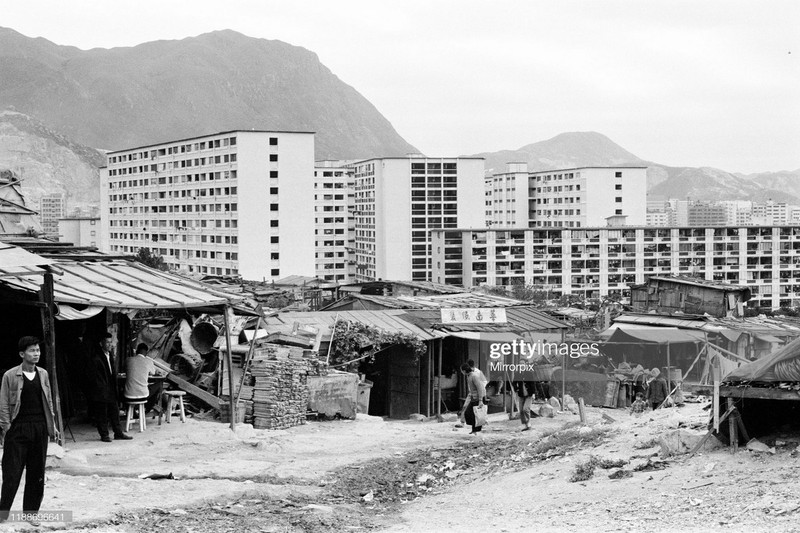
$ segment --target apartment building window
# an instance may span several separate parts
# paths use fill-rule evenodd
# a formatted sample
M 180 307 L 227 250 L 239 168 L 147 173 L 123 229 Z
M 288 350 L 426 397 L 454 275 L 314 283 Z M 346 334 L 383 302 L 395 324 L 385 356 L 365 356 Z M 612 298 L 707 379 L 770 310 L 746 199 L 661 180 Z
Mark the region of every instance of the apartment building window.
M 278 227 L 279 225 L 279 221 L 277 220 L 271 220 L 270 223 L 270 227 Z
M 622 197 L 616 197 L 615 200 L 616 203 L 621 203 L 622 201 Z
M 621 171 L 617 171 L 616 173 L 615 171 L 615 178 L 620 178 L 622 177 L 622 173 Z
M 622 184 L 616 184 L 615 186 L 615 190 L 622 190 Z
M 272 137 L 270 137 L 269 140 L 269 145 L 272 146 L 277 146 L 278 144 L 278 138 Z
M 275 244 L 279 243 L 279 237 L 277 236 L 273 236 L 270 238 L 270 242 L 273 244 Z
M 280 269 L 271 269 L 271 275 L 274 276 L 279 276 L 279 273 Z
M 277 162 L 278 160 L 278 154 L 270 154 L 269 159 L 270 162 Z
M 278 211 L 278 208 L 279 204 L 273 203 L 274 204 L 270 204 L 270 210 L 273 211 Z
M 615 214 L 617 215 L 621 215 L 623 214 L 623 210 L 621 209 L 617 209 L 616 211 L 615 209 Z

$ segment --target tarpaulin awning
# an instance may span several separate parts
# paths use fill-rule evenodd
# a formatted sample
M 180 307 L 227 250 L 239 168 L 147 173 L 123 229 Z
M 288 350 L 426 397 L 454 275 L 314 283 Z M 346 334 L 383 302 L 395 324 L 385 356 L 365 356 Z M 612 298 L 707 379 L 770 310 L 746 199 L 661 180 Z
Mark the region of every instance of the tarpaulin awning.
M 104 310 L 104 307 L 98 306 L 90 306 L 80 310 L 65 303 L 57 304 L 56 320 L 81 320 L 90 318 L 98 314 Z
M 800 339 L 796 339 L 776 351 L 748 364 L 743 365 L 725 377 L 725 382 L 750 381 L 763 381 L 767 382 L 780 381 L 800 381 Z
M 241 301 L 244 297 L 222 291 L 206 284 L 166 272 L 150 268 L 139 263 L 124 260 L 92 261 L 59 260 L 52 263 L 60 273 L 54 273 L 54 302 L 119 309 L 177 309 L 221 306 Z M 33 276 L 0 277 L 0 287 L 35 294 L 40 290 L 41 277 Z
M 756 334 L 756 336 L 759 340 L 766 342 L 775 343 L 780 343 L 783 341 L 782 340 L 774 336 L 766 334 L 760 334 L 762 333 Z
M 617 329 L 605 342 L 605 344 L 652 344 L 665 345 L 677 343 L 698 343 L 705 342 L 705 337 L 702 333 L 690 330 L 684 330 L 676 328 L 657 328 Z

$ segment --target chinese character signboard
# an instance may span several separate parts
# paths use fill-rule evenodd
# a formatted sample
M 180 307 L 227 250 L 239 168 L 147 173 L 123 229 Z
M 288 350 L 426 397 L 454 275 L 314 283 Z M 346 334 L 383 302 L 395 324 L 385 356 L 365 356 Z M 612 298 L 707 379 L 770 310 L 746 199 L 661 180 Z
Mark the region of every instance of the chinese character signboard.
M 506 312 L 505 308 L 441 308 L 441 322 L 444 324 L 456 324 L 460 323 L 481 324 L 503 324 L 507 323 Z

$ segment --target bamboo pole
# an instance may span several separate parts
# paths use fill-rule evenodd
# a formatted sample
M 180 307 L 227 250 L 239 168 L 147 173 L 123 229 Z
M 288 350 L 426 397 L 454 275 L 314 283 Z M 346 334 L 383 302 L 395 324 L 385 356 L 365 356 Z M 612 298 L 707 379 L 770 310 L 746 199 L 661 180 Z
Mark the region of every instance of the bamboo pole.
M 328 365 L 332 346 L 335 334 L 336 328 L 338 324 L 339 316 L 338 311 L 335 316 L 334 323 L 333 327 L 331 331 L 331 336 L 329 342 L 326 358 L 326 365 Z

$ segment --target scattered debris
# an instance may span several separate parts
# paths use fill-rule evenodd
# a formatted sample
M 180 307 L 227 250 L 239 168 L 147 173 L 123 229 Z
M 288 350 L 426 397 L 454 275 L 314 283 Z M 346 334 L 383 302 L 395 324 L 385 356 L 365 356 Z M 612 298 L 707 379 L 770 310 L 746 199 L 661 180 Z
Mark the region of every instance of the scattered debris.
M 757 439 L 753 438 L 747 443 L 746 448 L 751 451 L 768 453 L 775 454 L 776 452 L 775 447 L 770 447 Z

